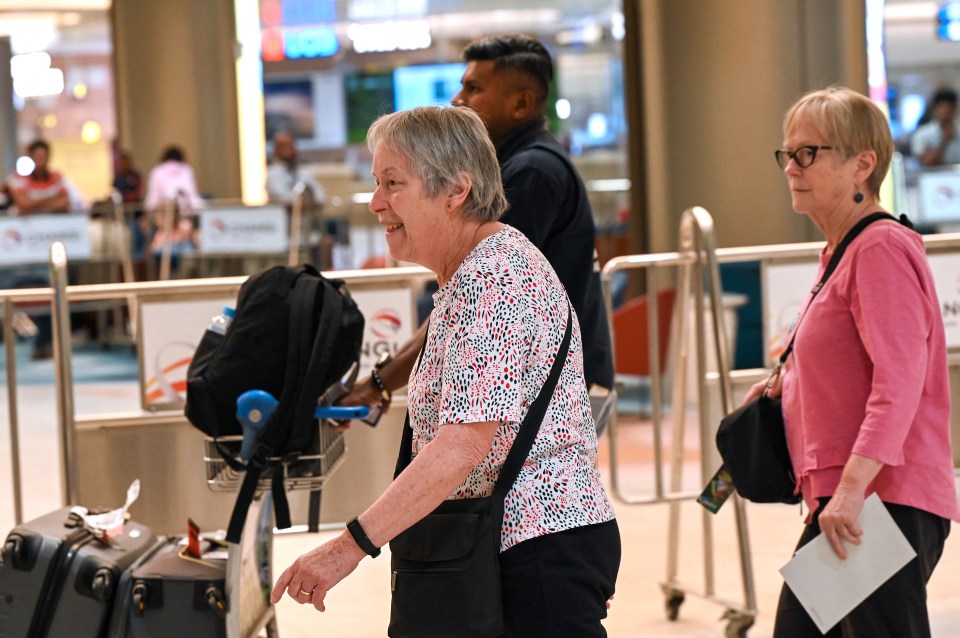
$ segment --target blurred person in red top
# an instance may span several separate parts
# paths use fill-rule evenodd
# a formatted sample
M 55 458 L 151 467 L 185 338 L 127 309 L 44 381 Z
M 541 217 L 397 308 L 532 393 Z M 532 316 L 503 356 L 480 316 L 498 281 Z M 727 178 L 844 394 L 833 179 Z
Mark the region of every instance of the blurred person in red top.
M 27 215 L 37 213 L 54 213 L 67 212 L 74 208 L 80 208 L 71 186 L 63 175 L 49 168 L 50 146 L 46 141 L 39 139 L 32 142 L 27 148 L 27 154 L 34 164 L 33 171 L 28 175 L 13 174 L 6 180 L 11 202 L 8 214 L 15 215 Z
M 33 169 L 28 175 L 14 174 L 7 178 L 6 187 L 10 202 L 9 215 L 27 216 L 35 214 L 66 213 L 72 210 L 84 208 L 82 202 L 64 175 L 49 168 L 50 146 L 46 141 L 39 139 L 32 142 L 26 149 L 28 157 L 33 161 Z M 49 285 L 48 268 L 45 264 L 18 264 L 2 274 L 9 281 L 8 286 L 12 288 L 24 288 L 45 287 Z M 34 312 L 31 316 L 36 332 L 32 359 L 49 359 L 52 354 L 52 328 L 50 316 L 43 312 Z

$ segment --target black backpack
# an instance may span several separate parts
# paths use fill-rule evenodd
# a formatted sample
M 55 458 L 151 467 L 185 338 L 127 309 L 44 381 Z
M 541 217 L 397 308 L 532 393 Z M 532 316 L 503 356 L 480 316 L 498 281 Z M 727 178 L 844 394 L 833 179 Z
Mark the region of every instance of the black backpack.
M 319 397 L 358 363 L 365 321 L 342 280 L 325 279 L 313 266 L 303 265 L 295 267 L 275 266 L 254 274 L 240 288 L 233 321 L 224 335 L 208 330 L 202 339 L 188 369 L 185 414 L 193 425 L 214 439 L 223 459 L 233 469 L 246 472 L 228 528 L 227 540 L 238 543 L 248 510 L 263 472 L 272 472 L 272 491 L 278 529 L 290 527 L 290 515 L 283 484 L 284 466 L 304 455 L 318 452 L 319 431 L 314 413 Z M 237 397 L 249 390 L 264 390 L 278 399 L 278 405 L 260 432 L 259 442 L 246 464 L 240 459 L 236 447 L 231 448 L 219 441 L 220 437 L 243 434 L 237 415 Z

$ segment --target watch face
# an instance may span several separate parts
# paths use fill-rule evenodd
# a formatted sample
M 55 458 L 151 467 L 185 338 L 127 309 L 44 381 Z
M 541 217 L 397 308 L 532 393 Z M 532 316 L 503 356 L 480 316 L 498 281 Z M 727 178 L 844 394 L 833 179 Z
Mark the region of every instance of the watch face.
M 392 356 L 387 352 L 382 352 L 378 358 L 375 364 L 375 368 L 379 369 L 389 364 L 392 360 Z

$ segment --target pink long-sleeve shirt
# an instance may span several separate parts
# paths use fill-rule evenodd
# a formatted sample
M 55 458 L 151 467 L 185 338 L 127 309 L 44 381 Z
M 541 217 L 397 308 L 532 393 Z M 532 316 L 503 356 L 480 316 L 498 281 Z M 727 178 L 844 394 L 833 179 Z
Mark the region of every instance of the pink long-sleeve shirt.
M 882 501 L 915 507 L 960 522 L 950 437 L 950 395 L 945 338 L 940 307 L 921 237 L 892 220 L 871 224 L 850 244 L 838 266 L 818 295 L 801 310 L 794 349 L 785 364 L 782 395 L 788 445 L 799 487 L 812 512 L 816 498 L 832 496 L 851 452 L 882 462 L 884 466 L 866 492 L 877 492 Z M 818 281 L 831 255 L 822 254 Z

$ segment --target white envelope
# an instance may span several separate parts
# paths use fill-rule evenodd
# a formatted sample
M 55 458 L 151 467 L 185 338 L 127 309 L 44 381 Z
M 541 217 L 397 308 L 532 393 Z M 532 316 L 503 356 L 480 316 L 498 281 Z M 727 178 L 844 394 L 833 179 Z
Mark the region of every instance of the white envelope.
M 780 571 L 787 583 L 823 634 L 828 631 L 915 556 L 915 552 L 875 493 L 866 499 L 858 522 L 863 532 L 860 546 L 844 542 L 848 558 L 842 561 L 833 550 L 825 534 L 821 534 L 796 552 L 794 556 Z

